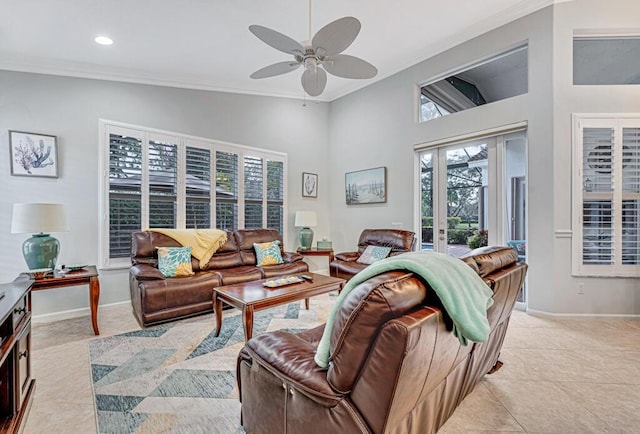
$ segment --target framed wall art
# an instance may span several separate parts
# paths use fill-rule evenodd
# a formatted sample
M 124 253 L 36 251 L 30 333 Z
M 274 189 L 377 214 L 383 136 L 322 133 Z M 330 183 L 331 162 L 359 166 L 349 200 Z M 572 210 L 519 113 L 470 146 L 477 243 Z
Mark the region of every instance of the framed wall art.
M 11 175 L 18 176 L 47 177 L 58 178 L 58 165 L 56 136 L 10 130 L 9 132 Z
M 302 197 L 308 197 L 317 198 L 318 188 L 318 176 L 317 174 L 302 172 Z
M 358 171 L 350 172 L 345 173 L 345 181 L 346 205 L 378 203 L 384 203 L 387 201 L 386 190 L 386 166 Z

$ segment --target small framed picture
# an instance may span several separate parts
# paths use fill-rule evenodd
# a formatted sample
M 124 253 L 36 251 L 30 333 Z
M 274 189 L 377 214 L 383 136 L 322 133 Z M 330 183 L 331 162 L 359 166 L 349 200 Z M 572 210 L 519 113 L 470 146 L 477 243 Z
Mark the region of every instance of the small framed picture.
M 56 136 L 16 131 L 9 131 L 10 154 L 11 168 L 11 175 L 18 176 L 45 177 L 58 178 L 58 166 Z
M 317 174 L 302 172 L 302 197 L 308 197 L 317 198 L 318 185 L 318 176 Z

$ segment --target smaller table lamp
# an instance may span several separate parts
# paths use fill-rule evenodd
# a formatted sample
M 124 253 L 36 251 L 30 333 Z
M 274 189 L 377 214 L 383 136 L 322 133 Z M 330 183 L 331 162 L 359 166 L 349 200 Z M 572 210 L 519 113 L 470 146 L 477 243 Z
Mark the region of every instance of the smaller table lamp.
M 295 227 L 302 227 L 299 233 L 299 237 L 301 249 L 306 250 L 311 249 L 313 238 L 313 232 L 310 228 L 310 226 L 317 226 L 317 217 L 315 211 L 297 211 L 295 215 Z
M 63 205 L 47 203 L 18 203 L 13 205 L 11 233 L 33 233 L 32 237 L 24 241 L 22 248 L 24 257 L 29 269 L 55 268 L 60 246 L 59 240 L 49 235 L 50 232 L 59 232 L 68 231 Z

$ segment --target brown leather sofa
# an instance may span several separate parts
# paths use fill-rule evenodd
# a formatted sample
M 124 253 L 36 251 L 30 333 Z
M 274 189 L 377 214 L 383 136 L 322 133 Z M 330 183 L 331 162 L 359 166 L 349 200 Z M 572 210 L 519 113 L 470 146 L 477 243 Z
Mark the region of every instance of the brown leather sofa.
M 201 269 L 198 260 L 192 257 L 193 276 L 185 277 L 165 278 L 157 267 L 157 247 L 181 246 L 173 239 L 157 232 L 132 232 L 131 258 L 132 264 L 129 274 L 131 300 L 134 314 L 141 326 L 147 326 L 212 311 L 213 287 L 308 271 L 308 265 L 302 260 L 303 256 L 297 253 L 284 252 L 282 246 L 282 237 L 278 231 L 266 229 L 238 230 L 227 233 L 227 242 L 217 250 L 205 267 Z M 283 264 L 257 267 L 253 244 L 274 241 L 280 241 Z
M 473 251 L 462 260 L 476 270 L 493 292 L 494 303 L 487 311 L 491 334 L 486 342 L 462 346 L 450 330 L 451 323 L 432 289 L 412 273 L 400 270 L 384 273 L 366 281 L 349 293 L 336 317 L 331 337 L 331 358 L 328 370 L 319 369 L 314 360 L 314 353 L 323 332 L 324 325 L 295 335 L 279 330 L 252 338 L 238 354 L 237 379 L 240 392 L 242 423 L 247 433 L 293 434 L 302 433 L 370 433 L 421 434 L 434 433 L 441 427 L 479 380 L 494 367 L 499 367 L 498 358 L 514 303 L 525 278 L 527 264 L 517 262 L 517 253 L 509 247 L 484 247 Z
M 368 245 L 379 246 L 385 246 L 393 248 L 388 256 L 392 256 L 407 252 L 412 251 L 415 241 L 415 233 L 410 231 L 391 229 L 364 229 L 359 238 L 357 251 L 351 252 L 343 252 L 335 255 L 335 260 L 330 263 L 330 276 L 341 278 L 348 280 L 363 269 L 369 265 L 363 264 L 356 262 Z

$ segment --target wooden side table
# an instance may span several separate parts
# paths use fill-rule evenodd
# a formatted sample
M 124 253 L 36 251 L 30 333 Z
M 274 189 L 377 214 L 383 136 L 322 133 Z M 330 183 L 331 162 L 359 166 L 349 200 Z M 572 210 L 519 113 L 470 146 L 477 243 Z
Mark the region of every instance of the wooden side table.
M 88 285 L 89 287 L 91 317 L 94 334 L 99 336 L 98 321 L 98 307 L 100 292 L 100 287 L 97 268 L 93 265 L 89 265 L 80 270 L 74 271 L 69 271 L 62 273 L 55 271 L 53 276 L 34 280 L 32 291 L 44 290 L 61 287 L 66 287 L 80 285 Z
M 329 261 L 329 266 L 334 259 L 334 253 L 333 249 L 320 249 L 314 248 L 306 249 L 298 248 L 297 253 L 307 256 L 327 256 Z

